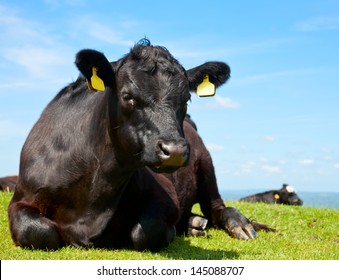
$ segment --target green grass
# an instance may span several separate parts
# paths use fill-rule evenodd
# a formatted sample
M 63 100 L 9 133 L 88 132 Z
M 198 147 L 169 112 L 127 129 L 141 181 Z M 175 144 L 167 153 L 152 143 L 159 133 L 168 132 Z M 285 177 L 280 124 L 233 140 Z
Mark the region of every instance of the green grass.
M 0 260 L 7 260 L 124 260 L 176 260 L 180 259 L 191 260 L 205 260 L 209 259 L 218 260 L 224 259 L 241 260 L 339 260 L 339 210 L 288 206 L 244 203 L 232 201 L 226 205 L 236 207 L 246 216 L 259 222 L 268 224 L 275 228 L 278 232 L 259 232 L 257 239 L 246 241 L 237 240 L 229 236 L 221 230 L 209 229 L 207 237 L 176 237 L 173 243 L 167 248 L 158 253 L 144 252 L 137 252 L 130 249 L 120 250 L 79 249 L 71 247 L 66 247 L 56 251 L 46 251 L 22 249 L 14 245 L 10 237 L 8 225 L 7 208 L 11 195 L 10 193 L 0 193 Z M 195 206 L 194 210 L 199 213 L 199 207 Z

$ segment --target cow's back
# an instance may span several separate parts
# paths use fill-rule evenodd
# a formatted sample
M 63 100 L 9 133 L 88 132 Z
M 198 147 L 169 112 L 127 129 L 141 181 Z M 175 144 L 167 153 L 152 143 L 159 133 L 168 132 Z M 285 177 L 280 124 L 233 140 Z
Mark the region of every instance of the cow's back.
M 240 199 L 240 201 L 249 202 L 261 202 L 270 204 L 274 204 L 275 200 L 274 199 L 274 192 L 272 191 L 268 191 L 266 192 L 260 193 L 248 196 Z

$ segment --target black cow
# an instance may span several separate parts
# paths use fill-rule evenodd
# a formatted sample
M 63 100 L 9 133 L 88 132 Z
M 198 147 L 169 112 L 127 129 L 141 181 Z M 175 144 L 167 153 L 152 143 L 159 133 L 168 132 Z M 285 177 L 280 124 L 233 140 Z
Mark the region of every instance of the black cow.
M 197 132 L 197 125 L 196 124 L 192 119 L 189 114 L 186 114 L 185 121 L 192 125 L 192 126 Z
M 273 190 L 260 193 L 245 197 L 240 199 L 240 201 L 251 202 L 263 202 L 269 204 L 280 204 L 293 205 L 300 206 L 304 203 L 303 202 L 298 196 L 294 189 L 294 188 L 287 184 L 283 184 L 281 189 L 279 190 Z
M 0 191 L 2 191 L 13 192 L 15 188 L 16 183 L 18 178 L 17 176 L 8 176 L 0 178 Z
M 76 64 L 83 75 L 59 92 L 46 108 L 28 136 L 21 153 L 19 177 L 15 192 L 8 209 L 11 236 L 17 246 L 41 249 L 56 249 L 64 245 L 115 248 L 131 244 L 138 250 L 159 250 L 170 243 L 177 231 L 182 232 L 187 231 L 193 203 L 199 202 L 204 214 L 211 224 L 226 230 L 233 236 L 242 239 L 256 238 L 256 230 L 266 227 L 250 221 L 234 208 L 225 207 L 218 191 L 211 158 L 202 141 L 193 127 L 184 120 L 191 91 L 195 91 L 206 73 L 217 88 L 229 78 L 230 68 L 223 62 L 209 62 L 186 71 L 165 48 L 151 45 L 148 40 L 143 40 L 132 48 L 130 52 L 118 61 L 110 63 L 102 53 L 92 50 L 81 50 L 76 57 Z

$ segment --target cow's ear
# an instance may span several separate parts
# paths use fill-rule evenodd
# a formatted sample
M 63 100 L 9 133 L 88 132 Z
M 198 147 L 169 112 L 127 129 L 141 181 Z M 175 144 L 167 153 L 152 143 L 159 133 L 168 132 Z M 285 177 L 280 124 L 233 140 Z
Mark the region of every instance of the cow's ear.
M 187 70 L 187 74 L 189 81 L 189 85 L 190 91 L 197 92 L 197 89 L 202 89 L 200 88 L 206 89 L 212 93 L 213 87 L 217 88 L 228 80 L 230 76 L 230 67 L 226 64 L 222 62 L 208 62 L 201 65 L 191 69 Z M 209 94 L 212 95 L 214 94 Z
M 115 83 L 115 78 L 113 69 L 110 63 L 105 56 L 101 53 L 94 50 L 86 49 L 77 53 L 75 63 L 79 70 L 85 77 L 87 80 L 89 88 L 93 90 L 105 90 L 105 86 L 112 87 Z

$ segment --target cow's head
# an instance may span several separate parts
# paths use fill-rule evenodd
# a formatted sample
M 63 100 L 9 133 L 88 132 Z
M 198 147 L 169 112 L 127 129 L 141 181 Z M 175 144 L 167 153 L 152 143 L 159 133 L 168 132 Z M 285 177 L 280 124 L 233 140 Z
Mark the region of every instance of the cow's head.
M 304 202 L 300 199 L 295 190 L 293 187 L 287 184 L 283 184 L 282 188 L 278 191 L 277 191 L 275 195 L 275 199 L 280 200 L 278 201 L 282 204 L 291 205 L 301 206 L 303 203 Z
M 172 172 L 187 163 L 189 158 L 189 146 L 184 137 L 183 124 L 191 91 L 196 91 L 197 86 L 203 81 L 204 75 L 208 74 L 211 82 L 217 87 L 222 84 L 229 78 L 230 70 L 226 64 L 221 62 L 209 62 L 186 71 L 179 63 L 164 47 L 152 46 L 148 40 L 143 40 L 132 48 L 128 54 L 116 62 L 109 63 L 103 54 L 93 50 L 84 50 L 77 53 L 76 64 L 91 85 L 94 68 L 97 75 L 106 87 L 105 91 L 109 91 L 110 132 L 112 139 L 119 148 L 117 152 L 121 155 L 121 160 L 133 161 L 139 166 L 147 166 L 157 172 Z

